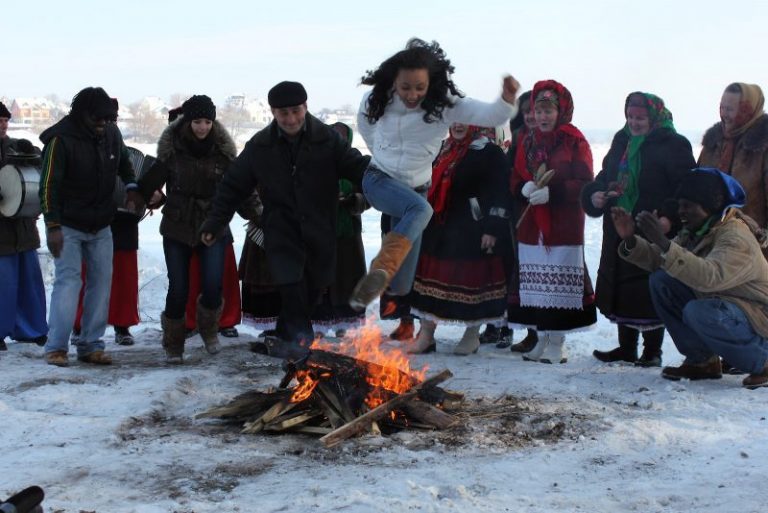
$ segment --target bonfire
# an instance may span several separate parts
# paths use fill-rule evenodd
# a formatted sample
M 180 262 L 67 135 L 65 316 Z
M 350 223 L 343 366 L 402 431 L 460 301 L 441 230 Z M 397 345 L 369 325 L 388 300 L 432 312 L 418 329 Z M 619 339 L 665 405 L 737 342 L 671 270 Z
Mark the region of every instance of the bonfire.
M 246 392 L 225 405 L 200 414 L 197 418 L 217 418 L 243 425 L 243 433 L 272 432 L 294 432 L 322 435 L 321 441 L 329 447 L 363 432 L 390 433 L 404 428 L 421 429 L 445 429 L 459 421 L 450 413 L 461 404 L 464 395 L 445 390 L 437 385 L 453 376 L 450 371 L 444 370 L 427 379 L 427 366 L 414 370 L 408 357 L 400 348 L 388 347 L 383 344 L 380 329 L 370 320 L 358 330 L 350 330 L 348 336 L 338 341 L 316 338 L 305 357 L 284 363 L 285 374 L 276 390 Z

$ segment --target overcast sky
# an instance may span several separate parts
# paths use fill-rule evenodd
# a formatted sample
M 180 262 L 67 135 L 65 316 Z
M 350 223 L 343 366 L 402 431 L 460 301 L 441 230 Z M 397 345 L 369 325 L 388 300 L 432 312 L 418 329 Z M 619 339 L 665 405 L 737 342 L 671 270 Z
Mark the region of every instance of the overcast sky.
M 659 1 L 634 2 L 593 0 L 457 1 L 327 1 L 131 0 L 121 3 L 90 0 L 17 2 L 7 1 L 0 8 L 3 41 L 0 97 L 40 96 L 52 93 L 68 99 L 83 86 L 99 85 L 126 104 L 148 95 L 207 94 L 219 102 L 232 93 L 264 97 L 270 87 L 283 79 L 302 81 L 308 90 L 310 110 L 358 103 L 365 89 L 358 83 L 363 73 L 403 47 L 410 36 L 439 41 L 456 67 L 455 82 L 467 95 L 490 101 L 499 91 L 502 74 L 511 72 L 528 90 L 536 80 L 553 78 L 568 86 L 575 99 L 574 123 L 584 129 L 617 128 L 623 124 L 623 100 L 633 90 L 650 91 L 664 98 L 680 130 L 702 130 L 717 121 L 719 97 L 727 83 L 741 81 L 768 87 L 768 1 Z

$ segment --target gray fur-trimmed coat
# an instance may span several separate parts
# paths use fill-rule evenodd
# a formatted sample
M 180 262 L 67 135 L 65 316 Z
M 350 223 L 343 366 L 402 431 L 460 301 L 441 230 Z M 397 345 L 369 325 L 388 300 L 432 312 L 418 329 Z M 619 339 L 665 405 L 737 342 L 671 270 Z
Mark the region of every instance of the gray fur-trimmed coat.
M 139 180 L 139 187 L 145 199 L 149 198 L 155 190 L 161 189 L 165 185 L 167 199 L 162 211 L 163 217 L 160 227 L 160 232 L 163 236 L 191 246 L 200 244 L 200 228 L 208 213 L 219 182 L 237 154 L 235 142 L 221 123 L 215 120 L 209 137 L 213 138 L 212 143 L 204 154 L 195 154 L 192 150 L 198 143 L 192 139 L 182 115 L 166 127 L 158 142 L 157 161 L 149 171 Z M 230 229 L 225 225 L 219 235 L 232 239 Z

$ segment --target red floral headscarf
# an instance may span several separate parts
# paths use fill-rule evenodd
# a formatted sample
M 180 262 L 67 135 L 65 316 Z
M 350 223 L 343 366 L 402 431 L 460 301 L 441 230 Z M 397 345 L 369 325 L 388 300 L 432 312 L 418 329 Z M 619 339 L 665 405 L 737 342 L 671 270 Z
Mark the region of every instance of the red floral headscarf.
M 515 158 L 514 171 L 526 181 L 536 181 L 535 174 L 542 164 L 548 169 L 548 162 L 551 151 L 567 138 L 585 139 L 584 135 L 571 123 L 574 109 L 574 104 L 571 94 L 567 88 L 555 80 L 544 80 L 536 83 L 532 91 L 531 100 L 531 110 L 535 109 L 535 103 L 549 101 L 558 108 L 558 116 L 555 129 L 550 132 L 542 132 L 538 127 L 527 134 L 518 148 Z M 551 222 L 549 206 L 545 204 L 532 206 L 532 212 L 546 244 L 551 232 Z

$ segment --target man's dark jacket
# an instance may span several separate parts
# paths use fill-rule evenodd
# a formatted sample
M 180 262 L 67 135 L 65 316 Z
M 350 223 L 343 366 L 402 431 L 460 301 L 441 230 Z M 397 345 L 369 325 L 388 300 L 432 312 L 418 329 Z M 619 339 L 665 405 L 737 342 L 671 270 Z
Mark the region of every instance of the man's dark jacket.
M 0 257 L 40 248 L 40 240 L 36 224 L 36 218 L 21 217 L 17 218 L 10 218 L 0 217 Z M 0 139 L 0 168 L 8 164 L 9 156 L 18 153 L 27 153 L 17 148 L 17 143 L 21 140 L 6 137 Z M 38 158 L 30 163 L 39 168 L 40 159 Z M 40 149 L 34 148 L 36 155 L 40 153 Z M 30 146 L 29 142 L 25 141 Z
M 43 152 L 43 164 L 39 191 L 42 211 L 47 227 L 65 226 L 89 233 L 94 233 L 110 225 L 116 212 L 116 207 L 113 194 L 118 173 L 125 184 L 135 183 L 135 176 L 120 132 L 116 125 L 107 122 L 103 136 L 98 137 L 69 114 L 41 134 L 40 139 L 45 145 Z
M 229 222 L 237 206 L 257 188 L 264 207 L 261 223 L 264 231 L 265 250 L 275 285 L 295 283 L 307 278 L 313 287 L 325 287 L 333 281 L 335 273 L 336 245 L 336 219 L 338 204 L 338 179 L 347 178 L 359 187 L 370 158 L 355 150 L 331 128 L 307 113 L 305 120 L 305 128 L 295 146 L 280 131 L 275 121 L 252 137 L 219 184 L 210 214 L 200 231 L 218 234 Z

